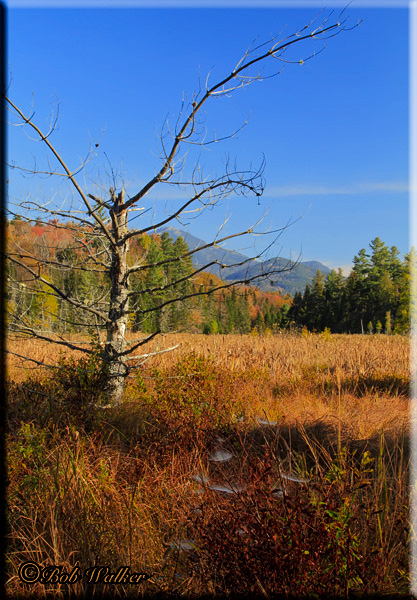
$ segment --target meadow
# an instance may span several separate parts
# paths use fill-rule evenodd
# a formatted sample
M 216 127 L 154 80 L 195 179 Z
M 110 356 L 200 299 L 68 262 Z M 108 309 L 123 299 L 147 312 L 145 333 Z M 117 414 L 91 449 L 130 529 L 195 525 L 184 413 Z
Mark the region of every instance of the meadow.
M 266 596 L 277 593 L 287 596 L 409 593 L 408 555 L 410 538 L 409 515 L 409 340 L 406 336 L 305 334 L 249 335 L 216 335 L 166 334 L 146 351 L 179 345 L 175 351 L 151 357 L 129 381 L 122 406 L 110 409 L 103 407 L 102 384 L 96 362 L 70 353 L 60 353 L 46 344 L 22 339 L 8 340 L 9 350 L 59 367 L 46 373 L 34 363 L 21 364 L 12 354 L 8 364 L 8 431 L 9 506 L 8 591 L 13 594 L 105 594 L 110 587 L 104 583 L 89 583 L 85 576 L 73 583 L 23 583 L 18 576 L 19 566 L 26 561 L 62 566 L 69 574 L 77 564 L 82 572 L 95 565 L 107 565 L 112 572 L 127 564 L 133 572 L 149 574 L 149 579 L 138 584 L 121 583 L 111 589 L 122 597 L 131 594 L 174 593 L 184 595 L 242 593 Z

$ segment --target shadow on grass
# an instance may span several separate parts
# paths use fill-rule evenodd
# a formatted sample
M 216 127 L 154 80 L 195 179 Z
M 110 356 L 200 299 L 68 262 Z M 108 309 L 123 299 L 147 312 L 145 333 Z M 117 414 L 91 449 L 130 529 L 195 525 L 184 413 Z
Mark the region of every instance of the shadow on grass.
M 154 578 L 142 588 L 148 593 L 195 595 L 232 593 L 274 595 L 357 595 L 408 590 L 408 473 L 411 446 L 408 431 L 391 429 L 361 440 L 355 439 L 348 425 L 335 420 L 306 421 L 298 424 L 261 424 L 254 420 L 239 420 L 235 383 L 226 376 L 217 377 L 211 365 L 187 358 L 177 372 L 197 366 L 199 371 L 174 386 L 169 378 L 160 379 L 153 396 L 144 386 L 134 399 L 114 409 L 102 408 L 100 380 L 81 378 L 83 365 L 70 367 L 60 377 L 28 380 L 8 387 L 10 536 L 9 575 L 19 593 L 16 574 L 19 563 L 29 559 L 52 564 L 58 560 L 69 565 L 78 560 L 85 568 L 103 562 L 115 569 L 122 564 L 132 565 L 132 570 L 153 572 Z M 170 546 L 173 536 L 195 539 L 190 553 Z M 95 594 L 107 591 L 96 586 Z M 77 592 L 88 593 L 81 584 Z M 132 590 L 119 590 L 127 596 Z

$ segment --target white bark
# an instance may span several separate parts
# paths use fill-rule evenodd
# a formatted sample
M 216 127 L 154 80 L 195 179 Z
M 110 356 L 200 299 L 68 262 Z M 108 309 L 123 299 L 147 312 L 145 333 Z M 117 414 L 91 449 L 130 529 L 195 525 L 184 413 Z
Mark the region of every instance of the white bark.
M 128 231 L 127 222 L 127 211 L 124 206 L 124 189 L 117 196 L 113 196 L 113 206 L 111 213 L 113 228 L 111 234 L 116 243 L 112 245 L 110 274 L 111 284 L 110 303 L 107 327 L 107 338 L 104 349 L 103 360 L 109 376 L 107 388 L 108 400 L 115 405 L 121 403 L 126 376 L 129 370 L 123 360 L 122 356 L 126 349 L 125 333 L 128 315 L 128 283 L 129 275 L 127 267 L 127 257 L 129 249 L 129 240 L 126 236 Z
M 146 360 L 155 353 L 133 356 L 136 349 L 151 340 L 155 334 L 128 345 L 125 338 L 129 313 L 129 298 L 134 292 L 129 292 L 129 275 L 155 265 L 138 264 L 128 268 L 127 261 L 130 240 L 174 222 L 194 211 L 203 213 L 205 209 L 214 207 L 223 199 L 235 194 L 252 195 L 258 199 L 263 193 L 263 163 L 259 169 L 239 169 L 227 162 L 223 175 L 204 178 L 197 162 L 188 175 L 184 170 L 186 149 L 190 145 L 205 146 L 234 136 L 236 132 L 217 138 L 209 139 L 200 131 L 198 117 L 211 99 L 229 95 L 246 86 L 262 80 L 261 67 L 275 61 L 280 65 L 287 62 L 303 63 L 316 54 L 304 55 L 302 60 L 288 61 L 284 58 L 285 52 L 294 45 L 315 40 L 327 40 L 346 29 L 342 11 L 338 19 L 330 24 L 326 18 L 314 29 L 312 22 L 287 38 L 275 38 L 246 51 L 234 69 L 211 86 L 207 78 L 205 88 L 192 96 L 192 101 L 184 103 L 173 132 L 165 125 L 160 139 L 162 166 L 142 188 L 126 200 L 123 188 L 118 194 L 111 188 L 110 199 L 106 201 L 82 189 L 76 178 L 96 152 L 92 147 L 86 159 L 77 169 L 71 169 L 49 140 L 54 127 L 45 135 L 33 121 L 34 113 L 27 117 L 7 96 L 3 96 L 9 108 L 18 118 L 19 124 L 24 124 L 33 130 L 57 162 L 59 171 L 48 165 L 44 169 L 27 169 L 23 166 L 9 165 L 26 173 L 45 175 L 69 182 L 81 202 L 81 209 L 74 209 L 72 202 L 53 209 L 49 200 L 43 204 L 31 198 L 18 206 L 17 211 L 33 210 L 44 215 L 48 223 L 51 216 L 55 219 L 56 229 L 65 228 L 77 236 L 78 231 L 84 232 L 79 241 L 89 257 L 85 264 L 77 268 L 110 275 L 110 300 L 91 302 L 73 296 L 41 275 L 41 265 L 54 269 L 61 265 L 47 255 L 43 258 L 26 256 L 25 250 L 7 256 L 11 264 L 24 270 L 34 282 L 44 285 L 52 296 L 71 305 L 87 316 L 81 326 L 85 328 L 96 325 L 98 334 L 105 330 L 107 335 L 101 357 L 108 374 L 107 395 L 111 404 L 120 404 L 127 374 L 139 365 L 126 366 L 129 360 L 138 359 Z M 150 190 L 165 183 L 181 186 L 187 191 L 187 199 L 160 221 L 128 230 L 128 210 L 135 210 Z M 94 347 L 87 349 L 77 342 L 54 336 L 36 329 L 14 310 L 13 316 L 20 332 L 66 347 L 92 354 Z M 211 290 L 195 291 L 166 301 L 143 312 L 162 310 L 167 304 L 183 301 L 190 297 L 207 294 L 240 283 L 247 284 L 257 278 L 288 270 L 271 266 L 265 273 L 230 284 L 222 284 Z M 234 237 L 250 235 L 276 235 L 276 240 L 287 226 L 271 232 L 258 231 L 253 225 L 245 230 L 220 238 L 221 225 L 215 239 L 203 248 L 208 248 Z M 169 287 L 178 284 L 181 280 L 145 290 L 140 293 L 157 294 Z M 180 260 L 204 249 L 199 248 L 174 260 Z

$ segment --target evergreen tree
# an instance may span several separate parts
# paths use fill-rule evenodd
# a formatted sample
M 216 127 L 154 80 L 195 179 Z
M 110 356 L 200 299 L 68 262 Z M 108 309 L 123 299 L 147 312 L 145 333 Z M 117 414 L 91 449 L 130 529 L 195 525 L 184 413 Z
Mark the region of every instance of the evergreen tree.
M 303 300 L 303 296 L 301 292 L 297 291 L 294 295 L 293 300 L 290 307 L 286 311 L 286 316 L 290 322 L 297 324 L 301 324 L 301 315 Z M 283 322 L 283 313 L 284 305 L 281 310 L 281 325 Z
M 162 240 L 162 248 L 165 260 L 172 257 L 178 259 L 173 262 L 166 265 L 164 269 L 166 281 L 173 286 L 167 289 L 166 300 L 180 295 L 185 297 L 190 294 L 192 286 L 191 280 L 186 279 L 193 271 L 192 261 L 190 257 L 185 256 L 189 251 L 188 245 L 180 235 L 173 244 L 168 239 Z M 186 328 L 189 320 L 191 301 L 184 300 L 182 303 L 174 303 L 165 307 L 166 315 L 165 321 L 161 330 L 164 331 L 177 331 Z
M 342 330 L 357 333 L 361 332 L 364 324 L 368 322 L 373 315 L 369 310 L 369 281 L 368 281 L 371 263 L 365 249 L 361 249 L 358 254 L 353 259 L 353 268 L 346 280 L 345 287 L 345 305 L 346 309 L 342 323 Z
M 357 276 L 359 280 L 364 280 L 368 276 L 371 264 L 369 260 L 369 255 L 367 254 L 365 249 L 361 249 L 356 257 L 354 255 L 353 262 L 353 266 L 354 264 L 353 270 Z
M 258 332 L 259 333 L 263 333 L 265 329 L 265 323 L 264 316 L 261 310 L 258 310 L 258 312 L 255 319 L 255 326 Z
M 369 274 L 371 280 L 377 280 L 381 277 L 383 273 L 389 269 L 391 262 L 391 254 L 389 249 L 382 240 L 377 236 L 375 239 L 371 241 L 370 246 L 372 251 L 371 258 L 371 266 Z
M 324 313 L 325 303 L 325 291 L 324 276 L 319 269 L 312 281 L 312 285 L 311 294 L 309 300 L 309 310 L 307 327 L 311 330 L 320 331 L 324 325 L 324 321 L 326 317 Z
M 368 310 L 375 320 L 383 322 L 387 311 L 395 309 L 394 303 L 395 299 L 395 289 L 390 275 L 391 269 L 396 267 L 395 262 L 395 251 L 390 250 L 378 236 L 369 244 L 372 251 L 371 260 L 371 267 L 369 272 L 368 281 L 369 290 L 368 295 Z
M 289 316 L 290 308 L 291 310 L 290 304 L 286 303 L 281 307 L 279 314 L 279 323 L 277 319 L 277 322 L 278 326 L 282 328 L 287 328 L 291 320 Z
M 271 305 L 268 297 L 266 297 L 264 305 L 264 317 L 265 327 L 271 329 L 272 329 L 273 325 L 273 308 Z
M 305 290 L 303 295 L 301 307 L 299 315 L 299 325 L 305 326 L 309 329 L 311 325 L 310 323 L 311 313 L 311 292 L 310 285 L 306 284 Z
M 141 311 L 157 307 L 163 302 L 165 294 L 162 288 L 166 285 L 166 280 L 163 266 L 159 264 L 163 261 L 163 255 L 161 247 L 153 236 L 151 236 L 146 255 L 146 259 L 148 264 L 153 266 L 147 269 L 143 286 L 143 292 L 139 298 L 139 310 L 137 314 L 137 318 L 138 327 L 141 331 L 149 333 L 150 332 L 160 331 L 161 314 L 161 310 L 145 313 L 142 318 Z
M 399 249 L 395 246 L 390 247 L 390 255 L 388 263 L 388 271 L 391 278 L 394 284 L 397 284 L 400 280 L 404 270 L 404 266 L 400 258 Z
M 326 277 L 324 288 L 324 319 L 325 325 L 333 332 L 337 333 L 343 331 L 343 322 L 345 315 L 344 311 L 345 305 L 345 291 L 344 284 L 345 282 L 342 271 L 339 267 L 338 272 L 333 269 Z
M 399 279 L 399 286 L 398 307 L 393 322 L 395 333 L 403 333 L 409 331 L 411 322 L 415 317 L 416 313 L 416 300 L 415 295 L 410 294 L 412 276 L 416 282 L 417 273 L 417 255 L 413 246 L 409 253 L 404 256 L 404 260 L 402 273 Z

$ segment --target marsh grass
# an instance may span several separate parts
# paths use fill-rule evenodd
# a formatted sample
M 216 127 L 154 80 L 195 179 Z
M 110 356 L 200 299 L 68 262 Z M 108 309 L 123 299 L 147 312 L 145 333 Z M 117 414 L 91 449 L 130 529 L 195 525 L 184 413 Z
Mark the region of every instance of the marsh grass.
M 72 585 L 24 585 L 16 574 L 23 561 L 62 565 L 69 572 L 78 563 L 82 570 L 101 563 L 115 569 L 128 564 L 132 571 L 150 573 L 151 579 L 134 588 L 121 585 L 111 591 L 121 595 L 163 593 L 195 594 L 239 592 L 246 594 L 322 595 L 408 592 L 409 486 L 408 342 L 398 336 L 271 336 L 267 338 L 244 336 L 180 336 L 174 338 L 183 344 L 178 355 L 161 355 L 129 383 L 123 405 L 114 410 L 100 408 L 100 372 L 90 363 L 62 358 L 52 376 L 33 372 L 25 379 L 14 364 L 9 365 L 8 434 L 9 507 L 8 588 L 9 594 L 100 594 L 108 591 L 104 584 L 89 586 L 84 580 Z M 219 463 L 210 457 L 220 449 L 232 457 Z

